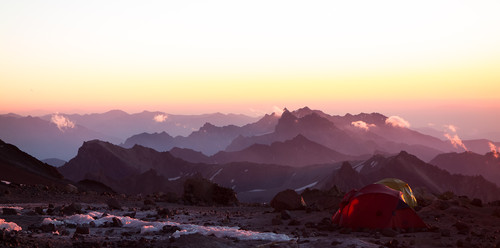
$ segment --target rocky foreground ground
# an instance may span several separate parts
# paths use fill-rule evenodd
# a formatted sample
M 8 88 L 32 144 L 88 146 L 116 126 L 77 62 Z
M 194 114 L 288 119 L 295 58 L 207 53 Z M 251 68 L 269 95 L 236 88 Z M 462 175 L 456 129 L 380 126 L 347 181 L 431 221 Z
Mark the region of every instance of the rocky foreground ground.
M 104 193 L 80 193 L 65 191 L 55 191 L 46 187 L 30 188 L 19 186 L 3 185 L 0 189 L 0 226 L 3 219 L 4 227 L 18 225 L 18 231 L 5 229 L 0 232 L 0 247 L 427 247 L 500 247 L 500 202 L 483 203 L 479 200 L 456 196 L 450 193 L 437 196 L 427 195 L 420 199 L 420 206 L 416 209 L 418 214 L 429 226 L 429 230 L 414 232 L 390 229 L 380 230 L 354 230 L 338 227 L 331 224 L 331 217 L 336 209 L 322 204 L 313 204 L 301 210 L 276 210 L 266 204 L 242 204 L 231 206 L 195 206 L 169 202 L 162 195 L 132 196 Z M 340 196 L 336 199 L 331 199 L 330 203 L 340 201 Z

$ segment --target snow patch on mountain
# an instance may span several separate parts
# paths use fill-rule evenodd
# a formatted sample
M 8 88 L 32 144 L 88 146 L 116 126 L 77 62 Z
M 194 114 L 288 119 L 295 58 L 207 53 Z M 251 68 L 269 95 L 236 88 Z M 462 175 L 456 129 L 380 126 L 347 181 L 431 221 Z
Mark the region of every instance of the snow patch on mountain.
M 319 182 L 317 181 L 312 183 L 299 188 L 295 189 L 295 191 L 302 191 L 306 189 L 307 188 L 309 188 L 314 186 Z

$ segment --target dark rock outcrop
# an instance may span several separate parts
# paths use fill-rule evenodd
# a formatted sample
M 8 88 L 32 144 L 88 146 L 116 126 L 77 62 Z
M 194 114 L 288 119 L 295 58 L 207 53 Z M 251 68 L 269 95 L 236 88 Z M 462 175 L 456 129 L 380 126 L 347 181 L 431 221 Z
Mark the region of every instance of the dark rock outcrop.
M 40 161 L 28 154 L 22 151 L 15 146 L 4 142 L 0 139 L 0 179 L 11 182 L 34 185 L 34 184 L 53 185 L 63 186 L 67 184 L 62 175 L 58 172 L 56 168 Z
M 188 204 L 201 205 L 233 205 L 238 204 L 235 192 L 231 189 L 219 186 L 218 184 L 213 183 L 206 179 L 202 178 L 190 178 L 185 181 L 184 186 L 184 191 L 183 198 L 184 202 Z
M 280 192 L 271 200 L 270 205 L 276 210 L 274 211 L 291 210 L 296 210 L 303 209 L 307 206 L 304 200 L 301 195 L 299 195 L 296 191 L 289 189 L 284 191 Z

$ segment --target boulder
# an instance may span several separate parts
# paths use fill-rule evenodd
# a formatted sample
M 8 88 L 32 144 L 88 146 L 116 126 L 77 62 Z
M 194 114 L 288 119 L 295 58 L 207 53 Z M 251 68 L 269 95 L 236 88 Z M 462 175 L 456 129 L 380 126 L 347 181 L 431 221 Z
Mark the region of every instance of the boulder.
M 87 226 L 77 226 L 75 232 L 75 234 L 89 234 L 90 232 L 90 228 Z
M 78 188 L 75 186 L 71 184 L 66 184 L 64 188 L 65 192 L 70 193 L 78 193 Z
M 114 198 L 110 198 L 106 201 L 106 205 L 107 204 L 109 209 L 112 210 L 114 209 L 121 210 L 121 208 L 122 208 L 120 203 Z
M 298 210 L 303 209 L 307 206 L 303 198 L 298 193 L 293 190 L 289 189 L 286 190 L 281 192 L 280 192 L 271 200 L 270 204 L 276 211 L 289 210 Z
M 144 205 L 148 205 L 155 206 L 156 204 L 154 200 L 150 199 L 147 199 L 143 201 Z
M 112 227 L 122 227 L 123 225 L 122 221 L 118 218 L 117 217 L 113 217 L 112 219 L 113 223 L 112 222 Z
M 481 200 L 476 198 L 475 198 L 471 201 L 471 205 L 473 205 L 479 207 L 483 207 L 483 204 Z
M 42 207 L 35 207 L 35 208 L 34 212 L 39 215 L 44 215 L 44 211 Z
M 81 204 L 77 203 L 73 203 L 68 206 L 62 208 L 61 211 L 64 215 L 68 215 L 81 214 L 82 207 Z
M 171 214 L 171 213 L 168 208 L 161 208 L 157 209 L 157 215 L 161 218 L 168 218 Z
M 219 185 L 209 181 L 209 180 L 202 178 L 190 178 L 185 181 L 184 186 L 184 190 L 183 199 L 186 204 L 201 205 L 236 205 L 239 203 L 236 197 L 236 193 L 231 189 L 219 186 Z
M 6 215 L 17 215 L 18 213 L 16 209 L 12 208 L 2 208 L 3 214 Z
M 301 195 L 306 203 L 307 201 L 307 206 L 312 208 L 316 208 L 319 210 L 324 210 L 329 209 L 334 210 L 338 209 L 339 204 L 342 199 L 344 194 L 334 187 L 327 191 L 323 190 L 313 189 L 309 189 L 304 190 Z
M 41 231 L 46 233 L 48 232 L 52 232 L 56 231 L 56 226 L 52 223 L 48 223 L 50 224 L 42 225 L 40 228 Z

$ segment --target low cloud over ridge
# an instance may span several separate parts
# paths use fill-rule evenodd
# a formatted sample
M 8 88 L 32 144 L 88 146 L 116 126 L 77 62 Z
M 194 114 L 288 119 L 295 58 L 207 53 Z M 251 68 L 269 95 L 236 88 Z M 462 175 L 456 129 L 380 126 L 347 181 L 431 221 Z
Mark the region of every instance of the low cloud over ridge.
M 351 122 L 351 125 L 358 128 L 362 129 L 366 131 L 368 131 L 370 127 L 374 127 L 377 125 L 373 124 L 367 124 L 366 122 L 359 120 L 361 121 L 357 121 Z
M 159 123 L 167 121 L 165 120 L 168 119 L 168 116 L 165 114 L 158 114 L 154 116 L 153 119 L 154 121 Z
M 444 135 L 451 143 L 455 148 L 459 148 L 460 147 L 464 149 L 466 151 L 468 151 L 467 147 L 465 146 L 460 138 L 456 132 L 458 129 L 458 127 L 454 125 L 450 124 L 449 125 L 445 125 L 443 126 L 447 129 L 444 134 Z M 449 130 L 451 133 L 451 134 L 448 132 Z
M 392 125 L 393 127 L 408 128 L 410 127 L 410 123 L 406 120 L 401 117 L 397 116 L 391 116 L 386 119 L 385 123 L 389 125 Z
M 67 130 L 75 127 L 75 123 L 69 120 L 69 119 L 62 115 L 57 114 L 53 114 L 51 118 L 51 122 L 57 125 L 58 129 L 63 132 Z
M 499 158 L 499 154 L 498 150 L 499 150 L 492 142 L 488 142 L 489 147 L 495 158 Z

